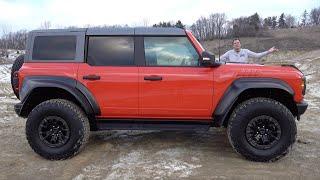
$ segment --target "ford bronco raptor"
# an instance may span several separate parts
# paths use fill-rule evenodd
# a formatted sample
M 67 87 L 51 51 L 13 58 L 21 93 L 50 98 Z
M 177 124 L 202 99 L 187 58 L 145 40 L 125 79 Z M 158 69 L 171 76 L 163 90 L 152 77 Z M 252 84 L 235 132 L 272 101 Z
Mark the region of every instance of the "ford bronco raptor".
M 89 138 L 90 131 L 107 130 L 185 130 L 204 131 L 212 127 L 226 127 L 229 140 L 233 148 L 247 159 L 255 161 L 274 161 L 285 155 L 296 139 L 297 130 L 295 121 L 307 110 L 307 104 L 304 100 L 306 88 L 306 80 L 302 72 L 293 66 L 284 65 L 272 66 L 253 64 L 244 64 L 222 63 L 216 61 L 214 55 L 205 50 L 190 31 L 176 28 L 83 28 L 85 29 L 39 30 L 30 32 L 27 39 L 26 54 L 17 58 L 13 65 L 11 77 L 13 91 L 21 101 L 15 105 L 15 111 L 21 117 L 27 118 L 26 125 L 26 137 L 32 149 L 44 158 L 55 160 L 70 158 L 79 152 L 85 145 Z

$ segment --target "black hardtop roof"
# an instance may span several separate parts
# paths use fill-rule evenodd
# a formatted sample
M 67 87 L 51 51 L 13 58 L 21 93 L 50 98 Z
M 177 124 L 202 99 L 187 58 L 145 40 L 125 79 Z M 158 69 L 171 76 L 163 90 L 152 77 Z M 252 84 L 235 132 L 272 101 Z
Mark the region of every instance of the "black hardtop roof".
M 34 30 L 30 32 L 33 33 L 48 33 L 52 34 L 53 33 L 74 32 L 83 32 L 87 35 L 161 35 L 168 35 L 175 36 L 184 35 L 186 34 L 184 29 L 178 28 L 171 28 L 151 27 L 142 27 L 130 28 L 106 27 L 104 28 L 82 28 L 62 29 L 58 29 L 38 30 Z

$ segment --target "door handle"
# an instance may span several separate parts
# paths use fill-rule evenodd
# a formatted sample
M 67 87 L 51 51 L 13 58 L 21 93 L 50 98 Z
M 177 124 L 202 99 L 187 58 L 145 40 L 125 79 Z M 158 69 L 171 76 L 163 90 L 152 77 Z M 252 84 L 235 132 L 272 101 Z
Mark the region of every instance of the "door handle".
M 152 76 L 146 76 L 145 75 L 144 80 L 151 81 L 161 81 L 162 79 L 162 77 L 160 76 L 154 75 L 150 75 Z
M 91 74 L 92 75 L 87 75 L 83 76 L 83 79 L 86 80 L 100 80 L 100 76 Z

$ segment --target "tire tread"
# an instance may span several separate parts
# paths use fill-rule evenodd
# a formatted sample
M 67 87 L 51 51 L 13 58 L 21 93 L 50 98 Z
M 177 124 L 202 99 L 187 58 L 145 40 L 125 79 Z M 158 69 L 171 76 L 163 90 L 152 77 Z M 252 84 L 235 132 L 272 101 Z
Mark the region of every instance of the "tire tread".
M 253 161 L 264 162 L 272 162 L 277 160 L 281 158 L 286 155 L 289 151 L 289 148 L 292 147 L 292 146 L 296 139 L 297 130 L 293 115 L 292 114 L 289 109 L 279 102 L 272 99 L 266 98 L 261 98 L 263 97 L 259 98 L 253 98 L 246 101 L 237 106 L 235 110 L 233 112 L 230 118 L 228 126 L 227 131 L 228 138 L 231 145 L 236 152 L 242 155 L 246 158 Z M 249 106 L 249 109 L 251 105 L 258 104 L 259 103 L 268 103 L 273 104 L 275 108 L 284 113 L 286 117 L 290 117 L 288 118 L 290 125 L 287 127 L 293 127 L 293 129 L 291 129 L 291 139 L 286 143 L 282 144 L 282 146 L 278 149 L 285 149 L 284 151 L 275 153 L 271 155 L 268 157 L 262 157 L 252 154 L 244 149 L 240 144 L 235 142 L 236 137 L 233 137 L 232 132 L 234 130 L 234 125 L 238 123 L 240 123 L 238 119 L 239 116 L 247 111 Z
M 41 156 L 47 159 L 54 160 L 61 160 L 70 158 L 74 156 L 80 152 L 88 142 L 90 133 L 90 127 L 88 119 L 82 110 L 75 104 L 74 103 L 67 100 L 61 99 L 52 99 L 43 102 L 34 108 L 30 114 L 27 121 L 26 126 L 26 133 L 27 139 L 29 143 L 33 150 Z M 67 108 L 75 113 L 77 117 L 80 121 L 83 125 L 84 129 L 83 131 L 83 135 L 76 143 L 67 153 L 54 155 L 54 156 L 47 153 L 43 151 L 34 144 L 34 142 L 29 133 L 31 133 L 31 129 L 32 123 L 29 119 L 30 115 L 32 117 L 34 113 L 36 113 L 42 110 L 42 109 L 47 106 L 59 106 L 63 108 Z

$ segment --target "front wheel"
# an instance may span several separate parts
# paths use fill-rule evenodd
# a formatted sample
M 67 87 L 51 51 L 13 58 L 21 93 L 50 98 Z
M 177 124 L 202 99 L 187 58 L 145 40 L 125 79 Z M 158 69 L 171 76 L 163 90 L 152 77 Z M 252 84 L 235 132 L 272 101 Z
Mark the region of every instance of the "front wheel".
M 228 137 L 231 144 L 235 150 L 246 158 L 250 160 L 263 162 L 268 161 L 274 161 L 286 155 L 290 146 L 295 142 L 297 130 L 294 117 L 290 111 L 282 104 L 274 100 L 266 98 L 254 98 L 246 101 L 237 106 L 230 118 L 228 126 Z
M 60 99 L 53 99 L 43 102 L 35 107 L 29 115 L 27 120 L 26 127 L 26 133 L 27 139 L 32 149 L 41 156 L 47 159 L 53 160 L 57 160 L 66 159 L 71 157 L 75 155 L 84 147 L 88 140 L 90 131 L 89 123 L 88 119 L 82 110 L 78 106 L 71 102 L 66 100 Z

